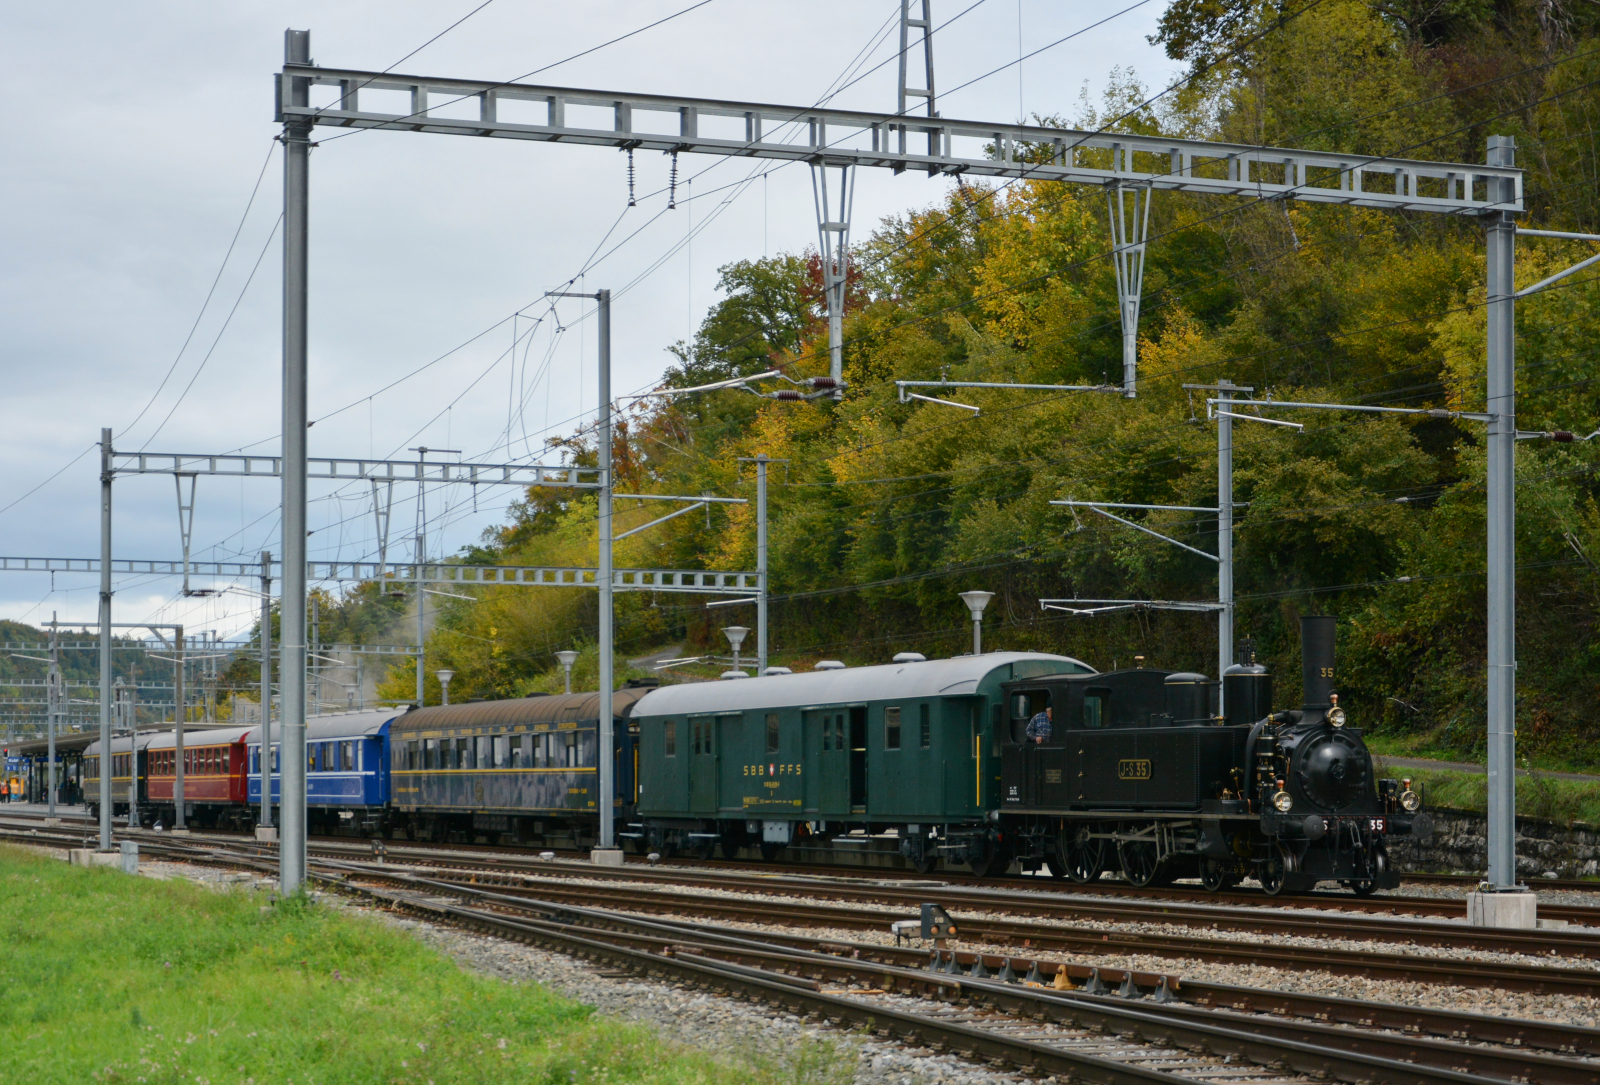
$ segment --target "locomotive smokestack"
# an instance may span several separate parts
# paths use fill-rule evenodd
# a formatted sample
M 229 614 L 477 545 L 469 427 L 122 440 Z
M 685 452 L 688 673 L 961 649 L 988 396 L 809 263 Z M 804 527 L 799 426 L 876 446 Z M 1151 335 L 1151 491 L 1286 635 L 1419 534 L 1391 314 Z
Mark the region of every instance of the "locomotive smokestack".
M 1302 660 L 1304 701 L 1303 708 L 1307 713 L 1316 712 L 1319 716 L 1331 706 L 1331 694 L 1336 688 L 1335 655 L 1335 635 L 1336 619 L 1332 616 L 1301 616 Z

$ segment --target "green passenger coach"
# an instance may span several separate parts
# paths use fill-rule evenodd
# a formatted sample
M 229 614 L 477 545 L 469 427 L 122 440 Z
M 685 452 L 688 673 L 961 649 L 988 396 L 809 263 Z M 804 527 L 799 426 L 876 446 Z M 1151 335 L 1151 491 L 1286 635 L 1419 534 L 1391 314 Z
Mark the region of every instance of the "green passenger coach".
M 790 843 L 828 843 L 898 832 L 901 854 L 923 872 L 940 860 L 969 863 L 980 871 L 1002 854 L 989 811 L 998 809 L 999 753 L 994 732 L 1003 711 L 1002 683 L 1051 675 L 1093 674 L 1092 668 L 1072 658 L 1034 653 L 994 653 L 929 661 L 914 656 L 886 666 L 820 669 L 804 673 L 668 686 L 651 691 L 634 707 L 640 754 L 638 821 L 632 835 L 653 850 L 711 856 L 719 847 L 731 858 L 741 847 L 758 846 L 769 859 Z

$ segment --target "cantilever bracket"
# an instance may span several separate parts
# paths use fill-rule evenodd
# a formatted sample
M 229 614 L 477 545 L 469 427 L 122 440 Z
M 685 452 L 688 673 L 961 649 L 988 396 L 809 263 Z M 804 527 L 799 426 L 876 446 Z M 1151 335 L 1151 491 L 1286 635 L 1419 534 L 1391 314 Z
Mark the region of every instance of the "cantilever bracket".
M 1159 533 L 1142 525 L 1109 512 L 1103 508 L 1093 505 L 1089 505 L 1090 510 L 1101 515 L 1205 558 L 1214 562 L 1220 562 L 1221 558 Z

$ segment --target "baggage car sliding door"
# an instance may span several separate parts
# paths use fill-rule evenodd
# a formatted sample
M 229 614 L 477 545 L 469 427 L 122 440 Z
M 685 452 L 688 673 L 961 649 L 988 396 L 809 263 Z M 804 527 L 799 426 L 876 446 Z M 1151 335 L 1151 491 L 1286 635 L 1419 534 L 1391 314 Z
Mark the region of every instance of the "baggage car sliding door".
M 716 717 L 708 715 L 688 718 L 690 736 L 690 774 L 689 803 L 691 813 L 716 815 L 719 775 L 716 735 Z
M 846 748 L 846 710 L 841 707 L 809 711 L 804 714 L 807 750 L 816 751 L 818 771 L 814 775 L 808 794 L 816 811 L 826 818 L 841 818 L 849 813 L 850 752 Z

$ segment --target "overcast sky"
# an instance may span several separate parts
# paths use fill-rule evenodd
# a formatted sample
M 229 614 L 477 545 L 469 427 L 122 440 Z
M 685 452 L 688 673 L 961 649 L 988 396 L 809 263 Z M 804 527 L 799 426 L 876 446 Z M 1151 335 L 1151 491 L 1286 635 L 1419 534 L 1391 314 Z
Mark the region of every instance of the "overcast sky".
M 0 555 L 86 557 L 98 555 L 97 442 L 102 425 L 115 429 L 114 448 L 180 452 L 277 451 L 280 414 L 280 157 L 275 153 L 272 74 L 281 66 L 284 27 L 311 30 L 313 59 L 324 66 L 384 70 L 472 11 L 482 1 L 79 3 L 8 6 L 0 36 L 0 80 L 12 105 L 0 191 L 4 283 L 0 299 L 6 398 L 0 501 Z M 539 298 L 590 264 L 580 288 L 614 290 L 614 388 L 618 395 L 651 386 L 715 299 L 716 268 L 729 262 L 817 243 L 808 168 L 697 156 L 680 161 L 679 209 L 663 214 L 669 160 L 655 153 L 637 155 L 639 206 L 627 210 L 625 157 L 617 150 L 366 131 L 315 149 L 311 162 L 310 399 L 312 455 L 403 456 L 422 443 L 489 463 L 539 456 L 544 436 L 569 433 L 594 406 L 594 331 L 578 302 L 563 302 L 554 318 Z M 841 80 L 889 60 L 833 99 L 839 107 L 895 109 L 898 0 L 712 1 L 670 21 L 534 77 L 539 83 L 809 106 Z M 1022 64 L 954 88 L 1127 7 L 1074 0 L 978 0 L 933 0 L 935 23 L 960 18 L 934 41 L 941 113 L 947 117 L 1009 121 L 1037 113 L 1075 116 L 1085 82 L 1097 96 L 1115 65 L 1134 69 L 1147 85 L 1164 86 L 1178 73 L 1146 40 L 1165 3 L 1151 0 Z M 694 0 L 592 0 L 579 4 L 495 0 L 396 68 L 401 73 L 511 80 L 690 7 Z M 193 553 L 201 559 L 246 560 L 279 546 L 275 482 L 200 478 Z M 116 621 L 175 621 L 228 634 L 247 626 L 256 603 L 243 594 L 184 600 L 174 579 L 128 578 L 118 583 Z M 117 482 L 115 556 L 167 560 L 181 553 L 171 478 L 145 475 Z M 95 576 L 1 573 L 0 616 L 28 622 L 94 620 Z M 313 558 L 371 559 L 376 553 L 369 493 L 312 483 Z M 452 554 L 502 517 L 507 493 L 430 495 L 429 553 Z M 853 220 L 859 240 L 884 216 L 937 202 L 945 181 L 862 170 Z M 413 492 L 395 495 L 393 548 L 408 558 L 417 509 Z M 729 182 L 770 170 L 728 203 Z M 379 390 L 453 350 L 420 374 Z

